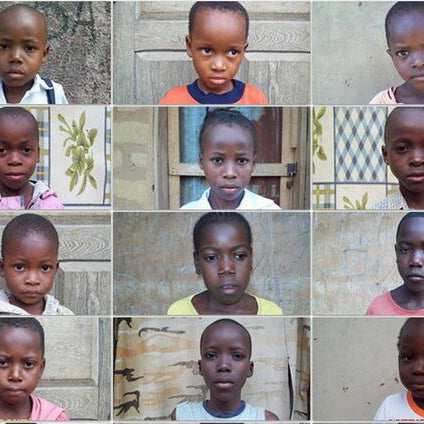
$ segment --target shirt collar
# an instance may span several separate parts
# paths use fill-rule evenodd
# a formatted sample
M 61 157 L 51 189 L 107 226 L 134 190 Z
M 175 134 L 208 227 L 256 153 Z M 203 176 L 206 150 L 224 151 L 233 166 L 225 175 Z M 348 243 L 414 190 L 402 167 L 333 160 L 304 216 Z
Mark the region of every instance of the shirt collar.
M 233 79 L 233 84 L 234 86 L 232 91 L 223 94 L 207 93 L 208 94 L 203 93 L 198 86 L 197 80 L 187 86 L 187 89 L 189 93 L 195 100 L 201 104 L 231 104 L 235 103 L 241 99 L 244 94 L 245 88 L 245 83 L 241 81 Z

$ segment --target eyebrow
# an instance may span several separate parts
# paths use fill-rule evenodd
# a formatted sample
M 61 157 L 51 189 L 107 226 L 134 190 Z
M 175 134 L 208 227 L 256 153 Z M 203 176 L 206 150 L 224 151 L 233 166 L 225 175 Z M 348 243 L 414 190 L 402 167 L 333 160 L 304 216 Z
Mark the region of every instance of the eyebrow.
M 251 249 L 251 246 L 247 244 L 242 243 L 235 246 L 231 247 L 231 250 L 235 250 L 241 248 L 245 248 L 249 250 Z M 203 250 L 208 250 L 206 249 L 213 250 L 222 250 L 214 246 L 206 246 L 199 249 L 199 253 L 200 252 Z

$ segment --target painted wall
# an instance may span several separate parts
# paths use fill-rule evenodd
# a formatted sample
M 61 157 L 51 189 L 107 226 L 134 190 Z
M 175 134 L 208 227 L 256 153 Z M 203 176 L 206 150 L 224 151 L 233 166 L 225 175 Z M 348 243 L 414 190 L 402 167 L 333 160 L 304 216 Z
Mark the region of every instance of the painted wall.
M 164 315 L 172 302 L 204 290 L 203 280 L 195 273 L 192 254 L 192 232 L 195 224 L 202 214 L 198 212 L 163 213 L 123 213 L 115 212 L 113 224 L 114 256 L 114 301 L 115 313 L 122 315 L 130 314 L 143 315 Z M 281 306 L 285 315 L 309 315 L 309 284 L 310 274 L 309 267 L 310 255 L 309 213 L 270 212 L 266 213 L 243 213 L 251 225 L 253 240 L 253 269 L 248 292 L 272 300 Z

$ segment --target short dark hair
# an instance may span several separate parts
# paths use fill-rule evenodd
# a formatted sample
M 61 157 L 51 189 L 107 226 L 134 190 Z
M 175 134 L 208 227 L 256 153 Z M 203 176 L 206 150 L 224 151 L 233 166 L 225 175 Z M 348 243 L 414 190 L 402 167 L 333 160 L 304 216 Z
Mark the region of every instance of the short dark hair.
M 236 321 L 232 319 L 224 318 L 225 319 L 220 319 L 208 325 L 202 332 L 200 340 L 200 351 L 202 351 L 202 346 L 205 332 L 214 325 L 222 323 L 229 323 L 238 326 L 241 330 L 247 334 L 248 339 L 249 355 L 249 359 L 251 358 L 252 352 L 252 342 L 250 333 L 248 331 L 243 325 Z
M 216 108 L 218 109 L 207 110 L 199 135 L 199 143 L 201 153 L 203 150 L 204 139 L 207 132 L 208 131 L 215 126 L 220 125 L 237 126 L 246 130 L 250 133 L 252 140 L 254 153 L 257 153 L 257 135 L 256 130 L 252 122 L 239 111 L 231 108 Z
M 411 318 L 408 318 L 404 323 L 401 328 L 399 332 L 397 344 L 398 351 L 400 347 L 400 342 L 402 337 L 405 330 L 408 325 L 409 324 L 414 321 L 414 322 L 423 321 L 424 323 L 424 318 L 422 317 L 415 317 Z
M 190 10 L 189 15 L 189 22 L 188 29 L 190 34 L 192 33 L 196 17 L 199 12 L 206 9 L 223 11 L 224 12 L 230 12 L 240 14 L 244 18 L 246 25 L 246 40 L 248 36 L 249 24 L 249 18 L 248 14 L 246 10 L 239 2 L 233 1 L 198 1 L 193 4 Z
M 32 317 L 14 317 L 12 318 L 0 317 L 0 329 L 5 327 L 16 328 L 21 328 L 29 330 L 34 332 L 38 334 L 40 341 L 40 345 L 42 356 L 44 359 L 45 347 L 45 338 L 44 331 L 42 326 L 38 320 Z
M 421 11 L 424 15 L 424 3 L 421 1 L 398 1 L 391 7 L 386 16 L 385 21 L 385 28 L 386 40 L 389 47 L 389 41 L 390 25 L 392 20 L 397 16 L 408 13 L 416 11 Z
M 12 239 L 17 239 L 15 238 L 23 239 L 33 234 L 41 235 L 47 239 L 53 241 L 56 246 L 56 252 L 58 248 L 59 243 L 57 231 L 52 223 L 47 219 L 40 215 L 30 213 L 26 213 L 17 216 L 7 223 L 2 234 L 2 244 L 1 248 L 2 256 L 4 259 L 8 242 Z
M 386 146 L 387 144 L 387 135 L 389 126 L 391 122 L 394 118 L 397 115 L 401 113 L 415 110 L 424 113 L 424 107 L 420 106 L 410 106 L 406 107 L 397 107 L 392 110 L 388 115 L 384 126 L 384 142 Z
M 253 245 L 252 244 L 252 235 L 251 228 L 248 221 L 240 214 L 236 212 L 210 212 L 201 216 L 196 223 L 194 227 L 193 234 L 193 245 L 195 253 L 198 253 L 199 250 L 200 240 L 204 231 L 209 225 L 216 224 L 237 223 L 241 225 L 244 229 L 247 235 L 249 246 Z
M 39 138 L 39 130 L 38 123 L 34 116 L 26 109 L 22 107 L 11 106 L 8 106 L 0 108 L 0 118 L 5 117 L 13 119 L 19 119 L 19 118 L 27 120 L 31 124 L 38 144 Z
M 403 216 L 399 222 L 397 227 L 396 238 L 396 242 L 397 242 L 400 229 L 403 223 L 410 219 L 415 218 L 424 218 L 424 212 L 420 212 L 416 211 L 417 212 L 410 212 Z

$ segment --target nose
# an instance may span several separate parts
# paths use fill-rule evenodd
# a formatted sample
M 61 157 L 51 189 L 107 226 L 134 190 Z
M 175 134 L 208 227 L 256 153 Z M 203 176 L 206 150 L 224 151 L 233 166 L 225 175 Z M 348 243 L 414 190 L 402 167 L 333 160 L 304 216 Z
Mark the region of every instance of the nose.
M 236 178 L 236 171 L 235 164 L 231 161 L 227 161 L 224 166 L 224 170 L 223 177 L 227 179 L 231 179 Z
M 218 360 L 217 367 L 217 371 L 220 372 L 231 372 L 231 368 L 229 359 L 227 355 L 219 355 Z
M 424 164 L 424 149 L 418 148 L 416 148 L 412 150 L 412 154 L 410 160 L 410 165 L 413 166 L 420 166 Z
M 29 271 L 27 274 L 26 284 L 30 285 L 31 286 L 36 286 L 40 284 L 40 282 L 38 272 L 34 271 Z
M 18 47 L 12 47 L 10 51 L 10 61 L 12 62 L 16 62 L 20 63 L 22 60 L 22 50 Z
M 412 253 L 410 259 L 410 266 L 413 267 L 423 267 L 424 263 L 424 252 L 420 249 L 415 249 Z
M 220 275 L 233 274 L 235 273 L 233 260 L 227 255 L 223 255 L 220 261 L 219 262 L 219 270 L 218 272 Z
M 215 55 L 213 58 L 211 66 L 212 70 L 219 72 L 225 71 L 226 68 L 225 59 L 223 56 L 219 55 Z
M 8 380 L 14 382 L 18 382 L 22 380 L 21 372 L 21 368 L 19 364 L 12 364 L 9 369 Z
M 421 50 L 414 53 L 412 59 L 412 67 L 417 68 L 423 68 L 424 66 L 424 50 Z
M 11 151 L 8 156 L 8 164 L 14 166 L 18 166 L 22 165 L 22 159 L 20 153 L 17 151 Z
M 416 360 L 414 362 L 414 366 L 413 370 L 414 374 L 424 374 L 424 357 L 419 357 L 421 358 L 416 358 Z

